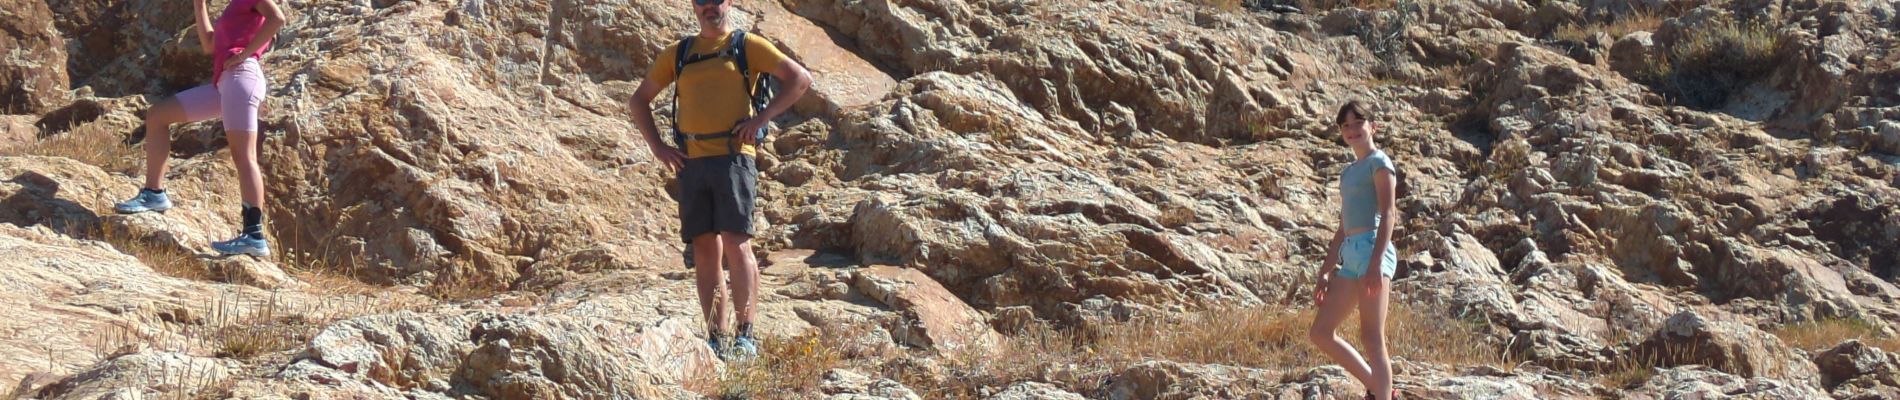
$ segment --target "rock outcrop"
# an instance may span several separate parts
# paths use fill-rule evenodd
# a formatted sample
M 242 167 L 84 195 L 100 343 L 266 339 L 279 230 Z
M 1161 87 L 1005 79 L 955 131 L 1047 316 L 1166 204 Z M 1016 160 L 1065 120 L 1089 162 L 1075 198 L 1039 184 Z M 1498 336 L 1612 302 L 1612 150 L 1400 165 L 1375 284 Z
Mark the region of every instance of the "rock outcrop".
M 772 39 L 819 80 L 765 144 L 755 246 L 768 264 L 759 331 L 770 339 L 844 330 L 837 361 L 791 397 L 922 398 L 949 384 L 983 385 L 954 393 L 981 398 L 1234 398 L 1356 396 L 1359 388 L 1337 368 L 1217 365 L 1190 360 L 1110 360 L 1082 366 L 1023 366 L 1004 381 L 955 360 L 1000 349 L 1035 326 L 1082 335 L 1122 321 L 1229 307 L 1308 308 L 1313 275 L 1338 222 L 1336 176 L 1353 158 L 1331 121 L 1338 103 L 1364 99 L 1377 114 L 1379 144 L 1400 166 L 1394 300 L 1432 320 L 1461 321 L 1516 367 L 1446 365 L 1401 351 L 1399 387 L 1413 398 L 1892 398 L 1900 386 L 1884 337 L 1900 334 L 1900 162 L 1900 3 L 1891 0 L 1631 2 L 1486 0 L 1370 2 L 1027 2 L 1011 0 L 742 1 L 733 23 Z M 666 172 L 630 125 L 625 105 L 657 52 L 694 28 L 687 3 L 612 0 L 435 2 L 306 0 L 282 2 L 292 19 L 265 58 L 270 90 L 259 121 L 273 259 L 211 258 L 206 246 L 236 231 L 238 200 L 220 123 L 177 125 L 167 185 L 180 207 L 162 214 L 114 215 L 110 208 L 142 181 L 142 112 L 160 98 L 208 79 L 187 6 L 160 0 L 1 1 L 0 146 L 0 331 L 35 340 L 0 340 L 0 384 L 23 381 L 37 399 L 154 396 L 202 388 L 155 389 L 139 372 L 199 364 L 227 382 L 204 396 L 250 398 L 511 398 L 690 397 L 733 369 L 706 350 L 689 273 L 678 270 L 679 241 Z M 1810 354 L 1775 337 L 1785 326 L 1829 320 L 1864 321 L 1862 338 Z M 269 331 L 270 344 L 202 345 L 250 328 Z M 1594 377 L 1643 370 L 1649 377 L 1613 388 Z
M 0 51 L 8 55 L 0 61 L 0 114 L 38 114 L 50 111 L 70 100 L 69 79 L 64 65 L 67 61 L 66 42 L 60 31 L 54 29 L 54 14 L 42 0 L 12 0 L 0 3 L 0 7 L 10 11 L 0 16 L 0 30 L 6 34 L 0 37 Z

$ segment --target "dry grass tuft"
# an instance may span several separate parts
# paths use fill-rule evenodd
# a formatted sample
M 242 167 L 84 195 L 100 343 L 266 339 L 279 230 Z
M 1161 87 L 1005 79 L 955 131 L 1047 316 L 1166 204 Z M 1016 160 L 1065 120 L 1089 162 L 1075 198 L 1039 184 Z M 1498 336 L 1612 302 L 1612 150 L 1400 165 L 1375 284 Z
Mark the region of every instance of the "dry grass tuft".
M 121 134 L 104 129 L 107 124 L 90 124 L 75 128 L 71 131 L 45 138 L 33 143 L 8 149 L 0 154 L 10 156 L 29 155 L 70 158 L 90 165 L 98 166 L 109 172 L 134 173 L 142 169 L 144 160 L 142 148 L 126 144 Z
M 1612 40 L 1620 38 L 1630 33 L 1642 31 L 1655 31 L 1661 26 L 1664 18 L 1653 11 L 1637 10 L 1616 17 L 1610 20 L 1586 22 L 1582 24 L 1574 23 L 1565 24 L 1553 32 L 1551 38 L 1559 40 L 1566 40 L 1582 42 L 1587 40 L 1598 32 L 1606 33 Z
M 1225 11 L 1235 12 L 1244 10 L 1245 5 L 1242 0 L 1193 0 L 1194 3 L 1204 6 L 1214 8 Z
M 1397 0 L 1191 0 L 1195 4 L 1230 12 L 1237 12 L 1244 11 L 1250 7 L 1258 7 L 1263 8 L 1274 5 L 1281 5 L 1292 6 L 1309 13 L 1317 13 L 1346 8 L 1356 8 L 1366 10 L 1377 10 L 1390 9 L 1397 6 Z
M 1650 58 L 1644 67 L 1633 73 L 1633 80 L 1649 86 L 1679 104 L 1702 110 L 1717 109 L 1726 104 L 1730 95 L 1769 75 L 1776 67 L 1775 57 L 1784 45 L 1774 26 L 1758 23 L 1723 21 L 1705 27 L 1681 43 L 1667 49 L 1664 54 Z
M 293 349 L 310 339 L 321 328 L 295 316 L 286 318 L 266 319 L 224 326 L 213 333 L 216 356 L 241 359 L 249 359 L 262 355 Z
M 101 224 L 92 236 L 110 245 L 119 251 L 133 256 L 155 271 L 168 276 L 196 280 L 211 280 L 212 276 L 205 264 L 195 256 L 170 247 L 152 242 L 128 232 L 122 231 L 110 224 Z
M 1316 12 L 1348 8 L 1356 8 L 1366 10 L 1376 10 L 1391 9 L 1397 6 L 1397 0 L 1294 0 L 1290 2 L 1308 12 Z
M 488 298 L 509 290 L 508 284 L 499 280 L 465 276 L 460 274 L 452 274 L 446 278 L 439 279 L 427 287 L 423 288 L 422 293 L 431 298 L 442 301 L 464 301 Z
M 1607 370 L 1599 371 L 1598 382 L 1607 388 L 1633 389 L 1647 381 L 1654 376 L 1658 369 L 1696 363 L 1699 358 L 1696 349 L 1667 343 L 1654 344 L 1643 343 L 1634 345 L 1628 353 L 1617 357 Z
M 1807 323 L 1786 325 L 1772 332 L 1789 346 L 1810 351 L 1823 351 L 1848 340 L 1858 340 L 1866 344 L 1887 352 L 1900 351 L 1900 338 L 1890 337 L 1882 337 L 1876 326 L 1864 320 L 1851 318 L 1829 319 Z

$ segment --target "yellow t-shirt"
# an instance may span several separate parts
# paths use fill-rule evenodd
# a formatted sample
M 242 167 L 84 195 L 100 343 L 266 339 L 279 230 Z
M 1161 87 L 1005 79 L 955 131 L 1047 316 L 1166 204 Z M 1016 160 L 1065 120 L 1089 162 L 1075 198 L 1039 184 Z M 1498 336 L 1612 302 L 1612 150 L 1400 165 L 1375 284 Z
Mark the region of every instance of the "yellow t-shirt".
M 676 77 L 674 71 L 678 43 L 661 50 L 658 59 L 651 65 L 646 80 L 662 85 L 678 83 L 677 125 L 681 132 L 692 134 L 712 134 L 729 132 L 752 114 L 750 103 L 750 89 L 737 71 L 736 60 L 720 59 L 708 60 L 686 65 Z M 770 72 L 788 57 L 760 35 L 748 32 L 745 38 L 749 72 L 755 82 L 759 79 L 758 75 Z M 694 158 L 727 155 L 730 138 L 706 140 L 686 140 L 688 158 Z M 713 54 L 726 49 L 731 33 L 716 40 L 710 40 L 703 37 L 694 39 L 691 55 Z M 756 157 L 757 151 L 754 145 L 745 145 L 739 150 L 744 154 Z

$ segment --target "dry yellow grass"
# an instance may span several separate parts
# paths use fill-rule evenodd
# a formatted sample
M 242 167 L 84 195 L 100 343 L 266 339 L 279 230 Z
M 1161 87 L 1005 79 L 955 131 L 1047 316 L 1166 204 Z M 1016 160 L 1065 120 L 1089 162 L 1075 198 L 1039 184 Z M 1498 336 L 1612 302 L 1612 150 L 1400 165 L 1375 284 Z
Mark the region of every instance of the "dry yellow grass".
M 1789 346 L 1810 351 L 1820 351 L 1828 349 L 1848 340 L 1859 340 L 1864 343 L 1888 352 L 1900 350 L 1900 338 L 1888 337 L 1881 337 L 1877 328 L 1862 319 L 1829 319 L 1808 323 L 1789 325 L 1776 329 L 1773 333 Z
M 1302 10 L 1309 12 L 1316 12 L 1346 8 L 1357 8 L 1367 10 L 1391 9 L 1397 6 L 1397 0 L 1297 0 L 1293 2 Z
M 197 280 L 211 280 L 211 275 L 203 262 L 194 255 L 185 253 L 170 247 L 154 243 L 127 232 L 120 231 L 109 224 L 101 224 L 93 237 L 109 244 L 119 251 L 133 256 L 155 271 L 168 276 Z
M 687 383 L 688 388 L 709 397 L 723 399 L 748 399 L 752 398 L 781 399 L 805 398 L 816 394 L 816 387 L 827 371 L 846 365 L 846 354 L 841 350 L 846 344 L 841 335 L 829 335 L 814 331 L 792 338 L 763 338 L 760 361 L 747 364 L 730 364 L 733 368 L 716 380 Z
M 1201 5 L 1215 8 L 1226 11 L 1239 11 L 1243 10 L 1244 5 L 1241 0 L 1194 0 L 1194 2 Z
M 1089 390 L 1100 378 L 1135 364 L 1152 360 L 1241 366 L 1284 372 L 1299 371 L 1331 363 L 1306 341 L 1306 331 L 1313 318 L 1314 311 L 1257 307 L 1207 310 L 1170 318 L 1139 319 L 1086 330 L 1060 330 L 1038 325 L 1019 332 L 1005 332 L 1004 339 L 993 351 L 965 350 L 934 357 L 935 368 L 920 367 L 917 358 L 931 357 L 920 351 L 879 352 L 851 341 L 871 333 L 846 327 L 825 326 L 795 338 L 767 338 L 763 344 L 764 355 L 759 363 L 741 365 L 715 381 L 689 383 L 688 387 L 714 398 L 806 398 L 815 394 L 824 373 L 835 368 L 846 368 L 904 383 L 925 398 L 980 398 L 983 388 L 998 388 L 1023 380 L 1047 381 L 1074 390 Z M 1515 363 L 1471 323 L 1420 314 L 1401 304 L 1395 304 L 1387 325 L 1390 331 L 1406 333 L 1390 340 L 1392 355 L 1410 360 L 1457 366 L 1485 365 L 1509 369 Z M 1339 334 L 1357 345 L 1355 322 L 1348 322 Z M 1057 369 L 1072 373 L 1050 374 Z
M 1345 8 L 1356 8 L 1370 10 L 1390 9 L 1396 6 L 1398 0 L 1295 0 L 1291 1 L 1282 0 L 1265 2 L 1270 4 L 1274 3 L 1292 5 L 1307 12 L 1320 12 Z M 1247 2 L 1240 0 L 1191 0 L 1196 4 L 1231 12 L 1244 11 L 1247 6 Z
M 299 317 L 261 319 L 223 326 L 211 334 L 215 347 L 215 356 L 241 359 L 249 359 L 261 355 L 293 349 L 310 339 L 321 328 Z
M 92 335 L 85 340 L 87 346 L 92 350 L 96 359 L 102 361 L 141 350 L 148 340 L 133 329 L 119 323 L 108 323 L 93 327 Z
M 1331 363 L 1307 341 L 1306 332 L 1316 313 L 1309 308 L 1292 312 L 1263 308 L 1202 311 L 1182 319 L 1137 321 L 1108 327 L 1094 341 L 1091 347 L 1115 360 L 1132 362 L 1161 359 L 1182 362 L 1221 364 L 1273 369 L 1305 369 Z M 1388 332 L 1403 332 L 1402 336 L 1394 335 L 1387 341 L 1393 356 L 1414 360 L 1453 365 L 1486 365 L 1509 368 L 1513 363 L 1496 350 L 1501 347 L 1479 334 L 1476 323 L 1425 316 L 1395 303 L 1388 318 Z M 1357 319 L 1354 315 L 1338 334 L 1359 347 Z
M 142 147 L 124 144 L 124 138 L 118 133 L 103 129 L 104 124 L 90 124 L 32 143 L 8 149 L 0 154 L 9 156 L 30 155 L 70 158 L 88 164 L 98 166 L 109 172 L 134 173 L 143 167 L 143 152 Z
M 1552 33 L 1552 38 L 1561 40 L 1584 41 L 1598 32 L 1606 33 L 1613 40 L 1634 32 L 1643 31 L 1654 31 L 1661 26 L 1664 18 L 1652 11 L 1638 10 L 1617 17 L 1611 20 L 1586 22 L 1581 24 L 1575 23 L 1565 24 Z
M 423 288 L 422 293 L 437 300 L 448 301 L 462 301 L 480 299 L 491 297 L 509 290 L 508 283 L 492 279 L 465 276 L 458 274 L 452 274 L 446 278 L 439 279 L 429 286 Z

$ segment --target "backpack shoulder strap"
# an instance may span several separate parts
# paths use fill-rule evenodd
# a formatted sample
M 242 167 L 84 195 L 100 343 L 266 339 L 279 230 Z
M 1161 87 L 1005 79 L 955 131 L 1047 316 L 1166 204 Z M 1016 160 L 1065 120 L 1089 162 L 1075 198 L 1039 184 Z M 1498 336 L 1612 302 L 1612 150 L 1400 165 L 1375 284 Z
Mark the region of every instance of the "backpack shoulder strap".
M 737 70 L 741 76 L 744 90 L 754 114 L 762 111 L 757 102 L 751 101 L 757 94 L 753 82 L 754 77 L 749 67 L 749 58 L 747 52 L 747 32 L 741 28 L 733 33 L 730 45 L 734 55 Z
M 679 95 L 681 88 L 677 83 L 689 56 L 696 36 L 689 35 L 684 37 L 677 43 L 675 62 L 673 68 L 675 83 L 673 93 L 673 108 L 671 114 L 671 125 L 675 145 L 679 146 L 683 152 L 686 148 L 685 137 L 678 127 Z
M 733 51 L 736 66 L 741 74 L 746 75 L 749 81 L 750 75 L 749 65 L 746 48 L 746 42 L 747 32 L 742 29 L 738 29 L 731 35 L 729 51 Z
M 688 59 L 691 55 L 691 49 L 695 41 L 695 36 L 689 35 L 682 38 L 677 45 L 674 69 L 675 80 L 677 80 L 685 65 L 689 63 Z

